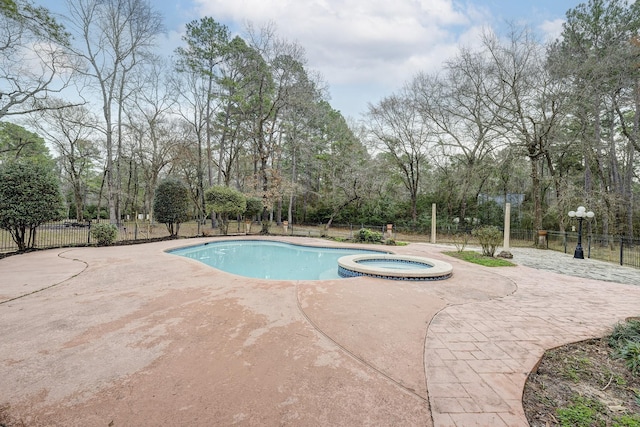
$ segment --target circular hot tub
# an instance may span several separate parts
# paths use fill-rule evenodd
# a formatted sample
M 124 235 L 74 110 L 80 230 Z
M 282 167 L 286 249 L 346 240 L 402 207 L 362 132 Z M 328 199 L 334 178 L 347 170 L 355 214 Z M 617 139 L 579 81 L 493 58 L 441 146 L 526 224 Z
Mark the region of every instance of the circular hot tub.
M 342 277 L 353 277 L 364 276 L 394 280 L 420 281 L 443 280 L 452 276 L 452 266 L 445 262 L 428 258 L 412 256 L 385 254 L 359 254 L 355 255 L 345 256 L 338 259 L 339 268 L 337 273 Z

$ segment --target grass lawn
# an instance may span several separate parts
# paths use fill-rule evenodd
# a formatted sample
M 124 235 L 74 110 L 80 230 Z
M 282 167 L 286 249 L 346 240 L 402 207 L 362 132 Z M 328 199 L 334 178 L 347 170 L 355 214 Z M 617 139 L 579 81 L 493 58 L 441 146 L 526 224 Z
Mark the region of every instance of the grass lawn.
M 478 252 L 470 251 L 448 251 L 443 253 L 445 254 L 468 262 L 469 262 L 489 267 L 495 267 L 514 266 L 515 264 L 503 259 L 491 257 L 484 256 Z

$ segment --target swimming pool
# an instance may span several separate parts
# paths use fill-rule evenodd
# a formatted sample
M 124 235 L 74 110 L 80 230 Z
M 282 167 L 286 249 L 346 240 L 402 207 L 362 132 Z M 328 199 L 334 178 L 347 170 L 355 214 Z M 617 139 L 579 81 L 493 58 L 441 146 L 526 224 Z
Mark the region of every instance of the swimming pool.
M 347 255 L 366 254 L 379 254 L 387 252 L 349 248 L 333 248 L 305 246 L 273 241 L 259 240 L 227 240 L 172 250 L 169 253 L 194 259 L 212 267 L 237 275 L 254 278 L 280 280 L 325 280 L 342 278 L 338 273 L 338 259 Z

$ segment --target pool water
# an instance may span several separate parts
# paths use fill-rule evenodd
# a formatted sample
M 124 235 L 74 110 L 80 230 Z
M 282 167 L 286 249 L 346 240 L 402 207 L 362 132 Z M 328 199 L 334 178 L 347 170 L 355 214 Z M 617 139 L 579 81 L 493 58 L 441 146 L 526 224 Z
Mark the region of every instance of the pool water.
M 173 250 L 170 253 L 194 259 L 210 266 L 226 272 L 242 276 L 254 278 L 280 280 L 324 280 L 341 278 L 338 273 L 338 259 L 347 255 L 382 253 L 378 251 L 363 250 L 346 248 L 327 248 L 297 245 L 272 241 L 246 241 L 235 240 L 216 242 Z
M 356 263 L 383 269 L 401 270 L 405 270 L 426 269 L 432 268 L 432 266 L 424 263 L 401 260 L 387 260 L 368 259 L 356 261 L 358 262 Z

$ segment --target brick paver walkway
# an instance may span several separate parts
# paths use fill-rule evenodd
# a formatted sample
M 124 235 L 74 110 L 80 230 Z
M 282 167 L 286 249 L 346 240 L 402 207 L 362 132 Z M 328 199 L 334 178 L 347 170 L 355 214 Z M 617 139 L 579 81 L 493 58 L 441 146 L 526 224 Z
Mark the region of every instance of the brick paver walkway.
M 568 343 L 603 335 L 611 325 L 626 317 L 640 314 L 640 287 L 579 278 L 526 267 L 515 269 L 500 269 L 499 274 L 517 279 L 517 289 L 512 295 L 489 301 L 449 306 L 436 315 L 429 326 L 425 348 L 425 369 L 434 427 L 450 426 L 463 427 L 476 426 L 528 426 L 521 400 L 526 377 L 547 349 Z M 549 253 L 544 256 L 556 256 L 556 269 L 562 269 L 562 263 L 573 263 L 573 259 Z M 627 274 L 632 283 L 636 274 L 640 285 L 640 272 L 628 269 Z M 530 269 L 530 274 L 522 275 L 522 269 Z

